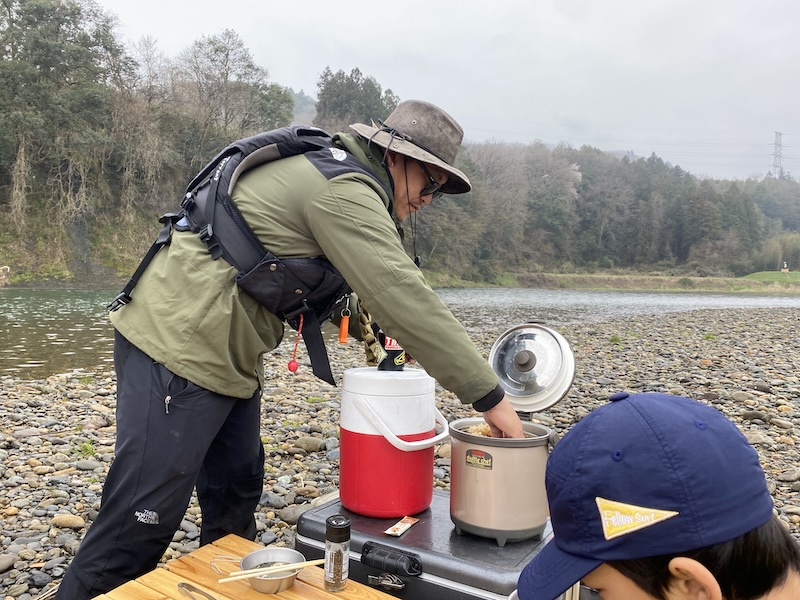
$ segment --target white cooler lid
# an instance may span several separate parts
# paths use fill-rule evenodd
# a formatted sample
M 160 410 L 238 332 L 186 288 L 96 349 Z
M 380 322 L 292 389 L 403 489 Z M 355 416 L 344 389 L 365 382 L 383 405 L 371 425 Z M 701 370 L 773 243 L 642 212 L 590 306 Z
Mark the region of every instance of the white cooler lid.
M 384 395 L 394 396 L 400 393 L 404 395 L 420 395 L 433 394 L 435 390 L 435 380 L 422 368 L 406 366 L 402 371 L 381 371 L 374 367 L 367 367 L 353 368 L 345 370 L 343 376 L 343 390 L 354 393 L 379 396 Z

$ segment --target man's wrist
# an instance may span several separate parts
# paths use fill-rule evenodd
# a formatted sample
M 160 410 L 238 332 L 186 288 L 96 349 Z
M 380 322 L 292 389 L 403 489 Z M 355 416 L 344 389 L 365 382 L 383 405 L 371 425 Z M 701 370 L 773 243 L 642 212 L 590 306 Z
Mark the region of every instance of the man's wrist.
M 499 383 L 493 390 L 478 400 L 472 403 L 472 407 L 477 411 L 482 412 L 489 410 L 501 402 L 505 394 L 504 390 Z

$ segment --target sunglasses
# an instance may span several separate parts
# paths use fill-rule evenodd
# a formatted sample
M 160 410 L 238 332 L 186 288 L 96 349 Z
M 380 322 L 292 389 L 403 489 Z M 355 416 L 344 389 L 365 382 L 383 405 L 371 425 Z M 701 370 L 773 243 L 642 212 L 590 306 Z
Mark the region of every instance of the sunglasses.
M 420 196 L 431 195 L 433 200 L 440 198 L 443 194 L 443 192 L 439 191 L 442 185 L 435 180 L 423 162 L 419 161 L 416 161 L 421 167 L 430 182 L 420 192 Z

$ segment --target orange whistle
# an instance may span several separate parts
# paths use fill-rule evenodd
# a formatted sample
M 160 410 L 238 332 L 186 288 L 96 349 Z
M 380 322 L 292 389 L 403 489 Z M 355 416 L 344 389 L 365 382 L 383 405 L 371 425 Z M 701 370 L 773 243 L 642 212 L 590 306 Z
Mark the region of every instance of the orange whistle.
M 339 344 L 345 344 L 347 343 L 349 327 L 349 315 L 342 315 L 339 328 Z

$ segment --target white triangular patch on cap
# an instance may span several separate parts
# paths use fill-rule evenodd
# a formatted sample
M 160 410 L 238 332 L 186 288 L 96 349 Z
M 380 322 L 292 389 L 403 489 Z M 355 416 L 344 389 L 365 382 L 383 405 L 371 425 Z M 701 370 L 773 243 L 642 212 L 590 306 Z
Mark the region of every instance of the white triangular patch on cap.
M 610 540 L 653 525 L 680 514 L 674 511 L 668 511 L 627 504 L 596 497 L 596 501 L 599 511 L 605 539 Z

